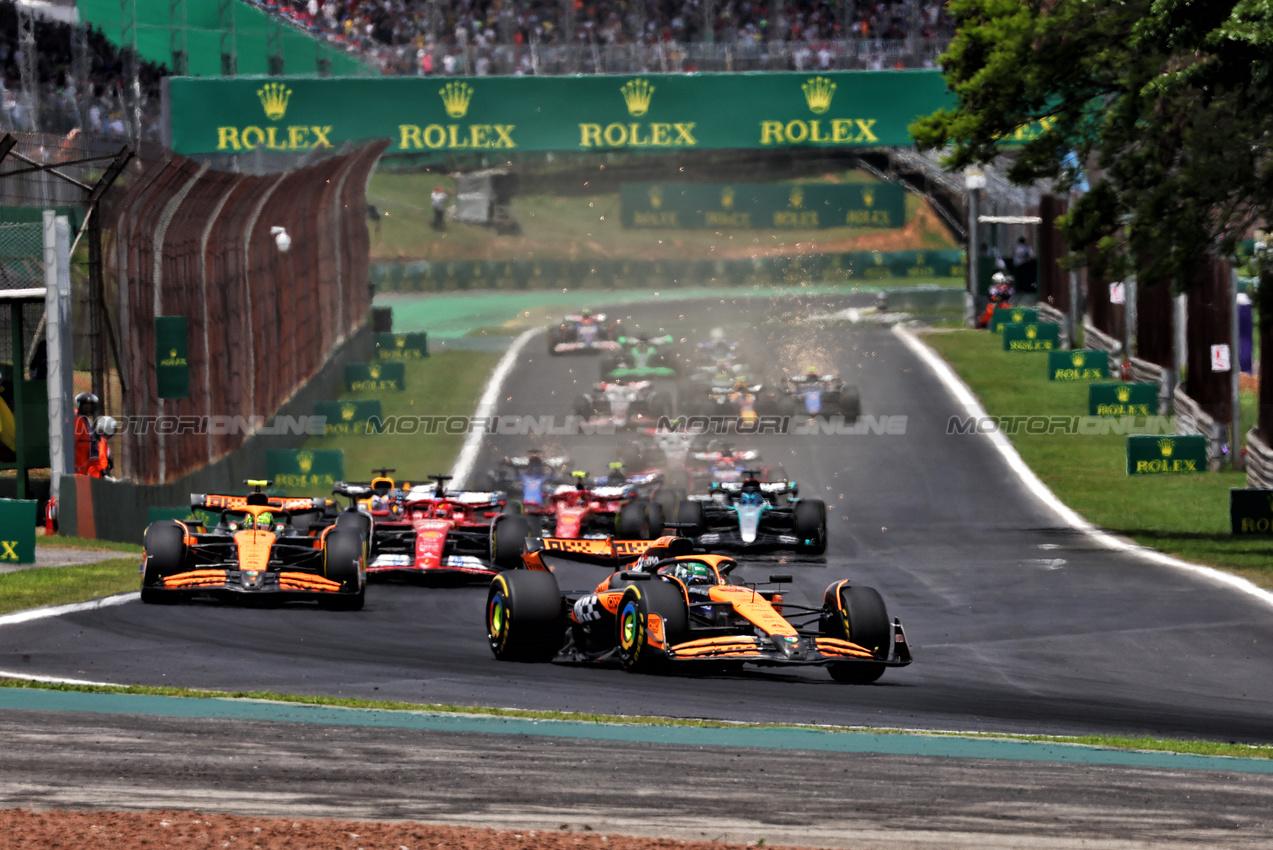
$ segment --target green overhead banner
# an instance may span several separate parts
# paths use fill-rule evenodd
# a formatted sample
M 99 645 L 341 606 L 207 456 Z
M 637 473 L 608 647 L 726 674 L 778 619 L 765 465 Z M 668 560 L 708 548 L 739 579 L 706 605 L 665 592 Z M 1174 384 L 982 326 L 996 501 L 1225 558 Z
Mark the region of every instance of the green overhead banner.
M 905 222 L 903 188 L 900 183 L 871 182 L 836 184 L 789 183 L 753 184 L 702 184 L 646 183 L 622 184 L 620 195 L 622 226 L 629 228 L 723 228 L 812 229 L 850 226 L 880 228 L 900 228 Z
M 236 153 L 255 150 L 297 152 L 375 137 L 392 139 L 388 153 L 490 153 L 497 156 L 521 151 L 653 151 L 910 146 L 909 123 L 954 102 L 938 69 L 807 73 L 677 74 L 487 77 L 444 80 L 433 77 L 337 78 L 263 77 L 178 77 L 167 80 L 170 147 L 182 154 Z
M 1055 381 L 1087 381 L 1109 379 L 1109 355 L 1101 350 L 1076 349 L 1068 351 L 1053 351 L 1049 353 L 1048 364 L 1048 379 Z
M 156 378 L 158 397 L 162 399 L 183 399 L 189 397 L 189 372 L 187 319 L 182 316 L 155 316 Z

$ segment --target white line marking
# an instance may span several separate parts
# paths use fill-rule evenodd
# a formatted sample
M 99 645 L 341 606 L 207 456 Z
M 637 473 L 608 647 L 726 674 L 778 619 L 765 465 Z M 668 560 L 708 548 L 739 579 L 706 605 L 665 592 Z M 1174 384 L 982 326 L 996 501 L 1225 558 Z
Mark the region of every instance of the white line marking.
M 527 330 L 517 337 L 498 363 L 486 385 L 474 415 L 474 419 L 481 420 L 492 415 L 499 398 L 503 383 L 515 365 L 521 351 L 532 337 L 544 331 L 544 327 L 536 327 Z M 457 489 L 464 489 L 478 456 L 484 434 L 483 429 L 469 431 L 456 463 L 451 472 L 452 477 L 451 486 Z
M 128 592 L 85 602 L 20 611 L 0 616 L 0 626 L 10 625 L 73 613 L 117 605 L 133 601 L 141 598 L 139 592 Z
M 999 452 L 1009 467 L 1038 501 L 1059 516 L 1063 522 L 1106 548 L 1131 555 L 1148 562 L 1181 570 L 1240 591 L 1268 605 L 1273 606 L 1273 594 L 1245 579 L 1219 570 L 1182 560 L 1102 530 L 1088 522 L 1058 499 L 1035 475 L 1002 432 L 997 430 L 983 434 Z M 989 416 L 973 392 L 941 357 L 908 329 L 898 324 L 892 332 L 934 372 L 939 380 L 969 415 L 980 418 Z
M 8 671 L 0 671 L 0 678 L 14 679 L 18 680 L 43 683 L 103 687 L 121 687 L 116 683 L 102 682 L 45 676 L 24 674 Z

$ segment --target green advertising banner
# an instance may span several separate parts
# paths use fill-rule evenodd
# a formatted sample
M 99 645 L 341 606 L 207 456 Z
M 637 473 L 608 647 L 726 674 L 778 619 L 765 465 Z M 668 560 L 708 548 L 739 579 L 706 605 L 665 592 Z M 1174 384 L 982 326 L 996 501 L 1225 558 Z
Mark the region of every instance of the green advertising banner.
M 1108 352 L 1096 350 L 1076 350 L 1067 351 L 1053 351 L 1048 354 L 1048 379 L 1054 381 L 1071 381 L 1076 382 L 1109 379 Z
M 1002 324 L 1003 336 L 1003 351 L 1051 351 L 1059 348 L 1059 325 L 1054 323 L 1041 322 L 1037 323 L 1010 323 Z
M 718 228 L 813 229 L 850 226 L 885 228 L 900 228 L 905 222 L 904 196 L 901 183 L 831 183 L 718 184 L 637 183 L 621 185 L 621 224 L 628 228 Z
M 201 518 L 198 512 L 188 506 L 184 507 L 165 508 L 152 506 L 147 509 L 147 521 L 148 525 L 155 522 L 169 520 L 185 521 L 190 520 L 199 521 Z
M 1089 416 L 1147 416 L 1158 415 L 1159 384 L 1155 383 L 1094 383 L 1089 386 Z
M 391 362 L 349 363 L 345 365 L 346 384 L 349 391 L 405 391 L 405 364 L 401 361 Z
M 1273 534 L 1273 490 L 1263 489 L 1239 489 L 1235 488 L 1230 490 L 1230 508 L 1231 530 L 1234 535 L 1261 535 L 1265 536 Z
M 344 479 L 344 454 L 342 450 L 266 450 L 267 477 L 273 481 L 275 487 L 287 489 L 294 495 L 325 495 L 330 493 L 335 482 Z
M 189 375 L 187 319 L 182 316 L 158 316 L 154 318 L 155 326 L 156 381 L 158 397 L 162 399 L 183 399 L 189 397 Z
M 357 435 L 366 433 L 368 420 L 374 417 L 378 419 L 382 417 L 381 401 L 374 400 L 316 402 L 314 406 L 314 415 L 325 417 L 324 436 Z
M 0 499 L 0 565 L 27 564 L 35 563 L 35 550 L 37 507 L 37 502 L 32 500 Z
M 996 309 L 991 315 L 989 330 L 993 333 L 999 332 L 1003 324 L 1011 323 L 1038 323 L 1038 311 L 1033 308 L 1009 307 Z
M 1154 474 L 1181 474 L 1207 471 L 1207 439 L 1201 435 L 1171 436 L 1134 435 L 1127 438 L 1127 475 Z
M 520 151 L 660 151 L 911 146 L 908 126 L 914 119 L 955 103 L 939 69 L 805 73 L 671 74 L 438 78 L 179 77 L 168 79 L 169 146 L 181 154 L 198 155 L 252 151 L 299 152 L 377 137 L 390 138 L 388 153 L 487 153 L 497 156 Z
M 419 332 L 417 333 L 378 333 L 374 335 L 374 340 L 377 359 L 381 361 L 410 360 L 421 359 L 429 356 L 427 338 L 427 333 Z

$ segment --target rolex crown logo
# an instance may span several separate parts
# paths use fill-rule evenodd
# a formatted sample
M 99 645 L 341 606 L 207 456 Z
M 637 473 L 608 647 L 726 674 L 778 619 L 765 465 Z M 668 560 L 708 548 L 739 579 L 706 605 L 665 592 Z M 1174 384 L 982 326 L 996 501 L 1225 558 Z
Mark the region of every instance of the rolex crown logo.
M 828 112 L 837 85 L 824 77 L 818 76 L 808 80 L 802 87 L 809 109 L 815 114 L 822 114 Z
M 648 111 L 655 88 L 645 78 L 638 78 L 629 81 L 622 86 L 620 90 L 630 115 L 637 117 L 645 115 Z
M 276 121 L 284 117 L 292 91 L 281 83 L 267 83 L 257 93 L 267 117 L 271 120 Z
M 1120 403 L 1125 403 L 1129 402 L 1131 395 L 1131 391 L 1129 387 L 1121 386 L 1116 389 L 1116 397 Z
M 869 208 L 873 206 L 874 196 L 874 190 L 868 188 L 863 190 L 862 196 L 865 206 Z
M 474 91 L 472 87 L 463 82 L 450 82 L 439 90 L 446 111 L 449 117 L 458 119 L 466 115 Z
M 663 191 L 661 187 L 657 186 L 653 186 L 648 190 L 648 195 L 651 207 L 658 210 L 661 207 L 663 199 Z
M 1072 365 L 1077 368 L 1082 367 L 1085 363 L 1085 356 L 1081 353 L 1075 352 L 1070 355 Z
M 1012 312 L 1012 322 L 1021 322 L 1025 317 L 1024 312 L 1020 310 L 1016 310 Z
M 379 364 L 374 363 L 370 364 L 368 369 L 369 375 L 372 379 L 377 380 L 380 378 L 381 368 Z
M 923 252 L 916 252 L 915 262 L 917 266 L 922 266 L 924 262 L 924 258 L 925 256 Z
M 299 470 L 304 474 L 308 474 L 312 468 L 314 460 L 314 455 L 312 451 L 305 450 L 298 452 L 296 457 Z
M 1163 438 L 1158 441 L 1158 444 L 1162 457 L 1171 457 L 1174 451 L 1174 441 L 1169 438 Z
M 353 404 L 346 404 L 341 406 L 341 417 L 343 421 L 351 421 L 356 413 L 357 406 Z
M 1037 325 L 1030 324 L 1026 326 L 1025 332 L 1028 339 L 1033 339 L 1037 338 L 1038 334 L 1038 329 Z
M 733 188 L 728 186 L 723 188 L 721 194 L 721 207 L 727 210 L 732 209 L 735 199 L 736 193 Z
M 789 198 L 790 205 L 794 208 L 800 208 L 803 203 L 803 190 L 797 186 L 792 189 Z
M 399 336 L 395 338 L 395 346 L 398 348 L 405 348 L 405 337 Z
M 883 265 L 884 261 L 882 253 L 878 252 L 872 252 L 873 261 L 875 265 L 879 266 Z
M 178 355 L 177 349 L 173 348 L 170 351 L 170 358 L 176 359 Z

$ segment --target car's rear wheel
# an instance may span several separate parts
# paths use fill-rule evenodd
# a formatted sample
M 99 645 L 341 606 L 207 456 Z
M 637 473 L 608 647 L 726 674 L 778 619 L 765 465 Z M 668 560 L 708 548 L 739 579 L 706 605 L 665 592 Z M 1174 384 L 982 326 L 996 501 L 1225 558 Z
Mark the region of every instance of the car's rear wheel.
M 705 512 L 701 502 L 690 500 L 683 500 L 678 507 L 678 523 L 687 524 L 693 527 L 680 529 L 682 534 L 689 537 L 696 537 L 704 533 L 706 528 Z
M 616 517 L 615 535 L 622 539 L 651 539 L 651 533 L 653 524 L 648 503 L 641 500 L 635 500 L 622 506 Z M 662 521 L 661 516 L 658 525 L 662 530 Z
M 525 550 L 526 539 L 531 531 L 526 517 L 519 515 L 502 515 L 497 517 L 492 528 L 492 536 L 491 555 L 494 566 L 500 569 L 513 569 L 522 565 L 521 556 Z
M 333 610 L 352 611 L 362 610 L 365 601 L 364 538 L 352 528 L 337 527 L 327 535 L 324 550 L 324 575 L 330 580 L 341 584 L 341 591 L 320 597 L 324 606 Z
M 361 535 L 364 548 L 364 557 L 370 558 L 372 554 L 372 520 L 370 516 L 352 507 L 341 511 L 336 520 L 335 524 L 338 529 L 349 530 Z
M 817 555 L 825 553 L 827 542 L 826 506 L 821 500 L 809 499 L 801 499 L 794 507 L 794 528 L 796 535 L 801 541 L 797 546 L 798 551 L 805 554 Z
M 562 329 L 558 326 L 550 326 L 547 330 L 547 350 L 550 355 L 556 355 L 559 353 L 555 347 L 563 341 Z
M 884 601 L 875 588 L 845 584 L 828 587 L 824 601 L 823 634 L 848 641 L 871 651 L 876 658 L 885 659 L 891 649 L 892 629 Z M 850 684 L 870 684 L 879 679 L 886 669 L 884 664 L 862 661 L 831 664 L 828 668 L 830 675 L 837 681 Z
M 626 589 L 619 605 L 617 619 L 617 638 L 620 662 L 625 669 L 634 672 L 652 672 L 662 668 L 668 660 L 665 649 L 684 641 L 688 633 L 688 606 L 680 589 L 667 582 L 655 579 L 634 583 Z M 652 629 L 650 619 L 653 614 L 660 619 L 661 629 Z
M 510 570 L 495 577 L 488 592 L 486 612 L 488 642 L 496 658 L 503 661 L 545 662 L 551 660 L 561 646 L 564 632 L 561 595 L 555 577 L 551 573 L 535 570 Z
M 844 386 L 839 393 L 838 406 L 846 421 L 855 421 L 861 416 L 861 405 L 859 393 L 855 386 Z
M 573 408 L 575 415 L 585 420 L 593 418 L 597 413 L 596 406 L 593 401 L 584 395 L 581 395 L 576 397 L 573 403 Z
M 152 523 L 147 529 L 144 538 L 145 564 L 141 589 L 141 601 L 150 604 L 160 604 L 176 600 L 171 592 L 162 589 L 164 577 L 176 574 L 182 571 L 185 555 L 185 530 L 175 521 L 169 520 Z

